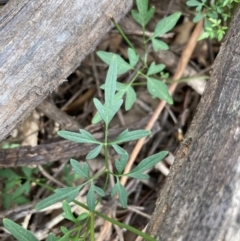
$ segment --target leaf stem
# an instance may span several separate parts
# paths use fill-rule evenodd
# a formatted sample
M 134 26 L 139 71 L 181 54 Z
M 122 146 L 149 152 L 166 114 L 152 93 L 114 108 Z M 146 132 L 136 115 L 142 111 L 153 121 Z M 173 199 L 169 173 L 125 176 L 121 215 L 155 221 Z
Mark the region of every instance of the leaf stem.
M 141 231 L 130 226 L 113 219 L 104 214 L 99 212 L 95 210 L 91 212 L 93 213 L 115 225 L 119 226 L 120 228 L 124 228 L 131 232 L 132 232 L 142 237 L 146 240 L 151 241 L 155 241 L 157 240 L 147 234 Z M 89 208 L 85 205 L 82 203 L 78 201 L 74 200 L 74 204 L 75 203 L 85 209 L 89 211 Z
M 118 31 L 123 38 L 130 47 L 134 50 L 137 55 L 138 55 L 138 53 L 134 46 L 125 34 L 121 28 L 120 25 L 117 24 L 113 17 L 110 17 L 111 20 Z M 140 55 L 140 57 L 140 61 L 145 67 L 145 63 L 142 59 Z
M 94 213 L 91 213 L 90 216 L 90 239 L 91 241 L 95 241 L 94 232 Z
M 108 157 L 108 125 L 109 124 L 105 123 L 105 130 L 104 145 L 104 150 L 105 162 L 105 166 L 108 171 L 109 169 L 109 165 L 108 160 L 109 162 Z

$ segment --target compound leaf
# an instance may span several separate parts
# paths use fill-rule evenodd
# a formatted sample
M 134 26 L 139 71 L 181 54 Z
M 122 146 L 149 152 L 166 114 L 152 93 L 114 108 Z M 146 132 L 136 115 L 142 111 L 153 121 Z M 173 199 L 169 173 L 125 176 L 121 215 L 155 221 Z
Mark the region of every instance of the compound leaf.
M 114 100 L 114 98 L 116 90 L 117 71 L 117 59 L 116 55 L 113 55 L 110 63 L 106 78 L 105 85 L 104 97 L 105 101 L 105 108 L 108 109 L 110 108 Z
M 147 88 L 149 92 L 154 98 L 157 97 L 160 99 L 165 100 L 167 103 L 172 104 L 173 104 L 173 100 L 171 96 L 168 91 L 168 89 L 165 83 L 159 80 L 153 78 L 147 77 Z
M 102 143 L 98 141 L 92 136 L 92 134 L 82 129 L 80 129 L 80 133 L 71 132 L 69 131 L 58 131 L 58 135 L 68 140 L 79 143 L 88 143 L 94 144 L 98 144 Z
M 47 238 L 46 241 L 58 241 L 58 238 L 52 233 L 50 233 Z
M 123 148 L 116 144 L 111 144 L 111 145 L 118 154 L 121 155 L 125 153 L 126 152 Z
M 97 54 L 100 59 L 104 62 L 109 65 L 111 64 L 112 57 L 115 56 L 116 56 L 117 62 L 117 73 L 118 75 L 123 74 L 132 69 L 131 65 L 125 61 L 122 57 L 113 53 L 111 53 L 103 51 L 98 51 Z
M 87 205 L 90 211 L 94 211 L 96 204 L 95 194 L 94 189 L 94 185 L 95 184 L 91 183 L 90 188 L 87 195 Z
M 186 2 L 186 5 L 190 7 L 195 7 L 196 6 L 203 5 L 201 3 L 195 0 L 190 0 Z
M 78 221 L 80 221 L 85 219 L 90 215 L 87 213 L 81 213 L 77 218 Z
M 97 147 L 90 151 L 86 157 L 87 160 L 92 159 L 93 159 L 98 156 L 101 150 L 103 145 L 101 144 L 97 146 Z
M 105 194 L 104 190 L 94 185 L 94 190 L 98 195 L 102 197 L 106 195 Z
M 75 194 L 77 189 L 79 191 L 82 187 L 84 185 L 81 185 L 77 187 L 71 187 L 56 189 L 54 194 L 39 202 L 35 207 L 36 210 L 40 210 L 50 206 L 53 204 L 57 203 L 57 202 L 62 200 L 66 198 L 72 194 Z
M 130 85 L 129 88 L 127 90 L 126 95 L 125 106 L 125 110 L 127 111 L 131 109 L 137 98 L 136 96 L 136 92 L 134 90 Z
M 116 139 L 111 142 L 111 144 L 119 144 L 125 142 L 136 140 L 149 135 L 151 132 L 146 130 L 142 130 L 128 131 L 128 129 L 127 129 L 121 133 Z
M 17 224 L 11 220 L 6 218 L 4 218 L 3 221 L 4 226 L 17 240 L 22 241 L 39 241 L 31 232 L 25 229 L 21 226 Z
M 129 157 L 128 153 L 126 152 L 121 155 L 119 160 L 115 160 L 115 166 L 118 172 L 118 174 L 122 174 L 123 171 L 128 161 Z
M 142 172 L 135 172 L 131 173 L 127 173 L 126 176 L 127 176 L 138 179 L 144 180 L 149 178 L 149 175 L 141 173 Z
M 123 102 L 123 100 L 121 99 L 116 102 L 118 103 L 114 103 L 108 111 L 107 116 L 107 122 L 105 123 L 109 124 L 110 123 L 112 119 L 120 108 Z
M 85 161 L 82 166 L 78 161 L 77 161 L 73 159 L 72 160 L 71 158 L 70 163 L 75 173 L 79 175 L 81 177 L 89 178 L 90 176 L 90 170 L 88 165 Z
M 76 219 L 72 213 L 71 207 L 70 206 L 68 202 L 64 201 L 62 204 L 62 208 L 64 212 L 62 215 L 64 218 L 74 222 L 76 222 Z
M 152 168 L 153 166 L 159 162 L 164 158 L 167 156 L 168 152 L 167 151 L 163 151 L 161 152 L 146 158 L 141 161 L 130 173 L 142 173 L 147 170 Z
M 30 181 L 28 181 L 18 187 L 14 193 L 13 192 L 12 198 L 13 200 L 22 195 L 25 193 L 28 193 L 30 189 Z
M 147 75 L 150 76 L 148 75 L 153 75 L 157 73 L 160 73 L 165 67 L 165 65 L 164 64 L 160 64 L 156 65 L 155 62 L 152 62 L 148 70 Z
M 136 53 L 132 48 L 128 48 L 128 55 L 130 64 L 132 67 L 133 69 L 134 67 L 137 63 L 139 59 L 139 55 L 137 54 Z
M 159 21 L 155 28 L 153 36 L 151 38 L 159 37 L 173 29 L 174 25 L 175 26 L 181 15 L 181 13 L 180 12 L 176 12 L 165 18 Z
M 138 0 L 136 1 L 138 12 L 135 10 L 131 10 L 132 16 L 136 22 L 140 24 L 143 27 L 141 28 L 145 28 L 146 25 L 150 20 L 153 16 L 156 8 L 152 7 L 148 10 L 148 0 Z
M 117 192 L 118 194 L 120 203 L 123 208 L 126 208 L 127 206 L 128 193 L 127 192 L 125 188 L 124 188 L 120 182 L 118 176 L 117 178 L 117 182 L 114 186 L 111 192 L 111 195 L 112 197 L 116 195 Z
M 21 167 L 22 171 L 25 175 L 25 176 L 29 178 L 30 176 L 31 178 L 32 172 L 32 168 L 26 167 L 22 167 L 22 169 Z
M 0 177 L 6 178 L 9 179 L 16 180 L 21 179 L 21 177 L 15 173 L 15 172 L 8 168 L 6 169 L 0 169 Z
M 160 40 L 154 38 L 152 39 L 151 39 L 154 51 L 156 52 L 160 50 L 167 50 L 169 49 L 168 45 L 164 42 Z
M 98 111 L 97 115 L 99 116 L 95 115 L 96 117 L 93 118 L 92 123 L 96 123 L 102 120 L 106 123 L 107 122 L 106 117 L 106 112 L 104 104 L 103 106 L 102 103 L 96 98 L 94 98 L 93 101 L 95 106 Z

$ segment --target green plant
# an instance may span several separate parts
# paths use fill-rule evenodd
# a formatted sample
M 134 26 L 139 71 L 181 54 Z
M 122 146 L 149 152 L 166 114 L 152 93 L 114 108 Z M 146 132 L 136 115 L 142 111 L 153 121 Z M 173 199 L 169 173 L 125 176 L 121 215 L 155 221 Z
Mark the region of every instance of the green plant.
M 111 175 L 115 177 L 116 182 L 111 192 L 111 197 L 118 195 L 121 206 L 126 208 L 128 196 L 126 189 L 122 185 L 119 180 L 121 176 L 125 175 L 133 178 L 144 179 L 148 178 L 148 175 L 144 173 L 167 155 L 166 151 L 158 153 L 143 160 L 134 168 L 129 173 L 123 174 L 123 171 L 128 160 L 128 153 L 120 147 L 120 144 L 138 139 L 145 136 L 149 135 L 150 131 L 142 130 L 130 131 L 126 130 L 121 133 L 113 140 L 108 140 L 108 132 L 109 124 L 113 117 L 122 105 L 123 100 L 116 97 L 117 61 L 117 57 L 113 55 L 107 76 L 105 86 L 105 102 L 103 105 L 98 99 L 94 98 L 94 103 L 105 125 L 105 136 L 104 141 L 97 140 L 88 132 L 84 130 L 80 130 L 80 133 L 75 133 L 67 131 L 59 131 L 59 135 L 67 139 L 75 142 L 89 144 L 89 143 L 97 145 L 94 149 L 90 151 L 86 157 L 88 161 L 98 156 L 102 148 L 104 149 L 105 161 L 105 169 L 93 176 L 90 175 L 89 163 L 85 162 L 81 165 L 78 161 L 72 159 L 70 163 L 75 173 L 80 177 L 85 179 L 84 183 L 78 186 L 55 189 L 54 194 L 41 201 L 36 205 L 36 209 L 39 210 L 49 206 L 59 201 L 66 200 L 63 204 L 63 216 L 67 219 L 75 223 L 76 227 L 70 230 L 62 227 L 63 236 L 59 239 L 52 235 L 48 237 L 48 240 L 78 240 L 80 236 L 84 240 L 89 234 L 92 240 L 94 240 L 94 226 L 93 226 L 95 215 L 96 214 L 103 216 L 95 211 L 95 208 L 97 204 L 105 194 L 105 190 L 108 184 L 109 176 Z M 90 187 L 87 196 L 87 207 L 86 205 L 76 202 L 88 211 L 87 213 L 83 213 L 77 217 L 72 214 L 71 209 L 68 203 L 74 201 L 79 192 L 86 184 Z M 4 226 L 19 240 L 37 240 L 36 237 L 27 231 L 18 232 L 23 228 L 17 224 L 13 225 L 12 220 L 4 219 Z M 116 172 L 111 172 L 109 168 L 109 149 L 112 148 L 119 154 L 119 159 L 115 161 L 115 166 Z M 96 186 L 94 181 L 101 176 L 105 176 L 105 184 L 103 188 Z M 133 231 L 139 234 L 148 240 L 154 240 L 154 239 L 143 233 L 125 225 L 124 227 Z M 119 225 L 119 223 L 109 218 L 110 221 Z
M 91 122 L 96 123 L 102 120 L 105 126 L 104 133 L 104 140 L 98 140 L 90 133 L 82 129 L 77 133 L 66 131 L 59 131 L 58 135 L 64 138 L 75 142 L 87 144 L 94 144 L 95 148 L 88 153 L 86 157 L 86 162 L 81 163 L 71 158 L 70 163 L 75 175 L 66 181 L 70 184 L 72 178 L 80 177 L 85 181 L 81 185 L 55 189 L 53 194 L 40 202 L 34 207 L 38 210 L 43 209 L 59 201 L 65 200 L 62 205 L 64 217 L 75 224 L 70 230 L 65 227 L 60 228 L 63 234 L 61 238 L 49 233 L 47 240 L 56 240 L 60 241 L 69 240 L 85 240 L 89 237 L 90 240 L 94 240 L 94 224 L 95 216 L 97 215 L 114 224 L 131 231 L 141 236 L 146 240 L 155 240 L 155 239 L 130 226 L 119 222 L 97 211 L 96 207 L 101 200 L 105 195 L 106 188 L 109 186 L 109 177 L 113 176 L 115 183 L 111 190 L 111 197 L 118 199 L 120 204 L 123 208 L 127 208 L 128 198 L 128 194 L 124 186 L 121 184 L 120 179 L 123 176 L 140 179 L 145 179 L 149 177 L 145 172 L 150 169 L 157 163 L 167 156 L 168 152 L 165 151 L 155 154 L 144 159 L 128 173 L 123 172 L 128 161 L 129 155 L 121 146 L 124 143 L 142 138 L 149 135 L 151 131 L 141 130 L 132 131 L 126 130 L 119 134 L 114 140 L 110 140 L 108 135 L 110 122 L 123 103 L 123 96 L 126 95 L 125 100 L 125 109 L 130 110 L 136 99 L 136 94 L 133 87 L 139 85 L 146 85 L 149 92 L 153 97 L 157 97 L 164 100 L 170 104 L 174 103 L 165 83 L 166 73 L 163 72 L 165 66 L 162 64 L 151 63 L 148 67 L 147 61 L 148 53 L 147 49 L 150 43 L 155 51 L 168 49 L 168 45 L 158 38 L 174 27 L 180 16 L 180 13 L 175 13 L 160 21 L 157 25 L 152 36 L 148 39 L 145 35 L 145 27 L 154 14 L 154 8 L 148 9 L 148 0 L 137 0 L 137 5 L 138 11 L 132 10 L 132 17 L 140 24 L 143 30 L 143 41 L 145 52 L 143 56 L 139 55 L 131 42 L 123 32 L 119 26 L 113 21 L 120 32 L 130 47 L 128 50 L 129 63 L 120 56 L 113 53 L 109 53 L 101 51 L 97 53 L 102 60 L 109 65 L 108 71 L 105 83 L 102 87 L 104 90 L 104 103 L 102 103 L 95 97 L 93 101 L 98 112 Z M 21 241 L 24 240 L 33 241 L 38 240 L 33 234 L 8 219 L 3 220 L 5 228 L 9 230 L 15 238 Z M 90 171 L 91 160 L 97 157 L 103 148 L 105 161 L 105 169 L 91 176 Z M 117 82 L 117 76 L 128 71 L 135 71 L 135 76 L 127 83 L 123 83 Z M 89 187 L 86 199 L 86 205 L 75 200 L 79 191 L 85 186 Z M 73 216 L 69 202 L 74 202 L 85 209 L 86 211 L 77 217 Z M 119 156 L 115 161 L 114 171 L 111 171 L 109 165 L 109 153 L 110 149 L 115 151 Z M 101 176 L 105 178 L 105 182 L 102 188 L 97 186 L 95 181 Z M 146 81 L 136 82 L 139 76 Z M 137 62 L 140 66 L 140 69 L 136 68 Z
M 190 7 L 195 7 L 196 9 L 196 14 L 193 20 L 193 22 L 197 22 L 201 20 L 202 19 L 204 19 L 204 33 L 199 37 L 199 41 L 201 39 L 209 38 L 212 39 L 217 38 L 220 42 L 224 36 L 229 24 L 229 22 L 231 18 L 232 17 L 237 4 L 240 3 L 240 0 L 216 0 L 211 3 L 211 4 L 206 1 L 208 0 L 188 0 L 186 4 Z
M 38 173 L 38 169 L 36 168 L 22 167 L 20 172 L 18 174 L 11 169 L 7 168 L 8 169 L 0 169 L 0 178 L 5 179 L 3 182 L 5 184 L 1 193 L 3 202 L 3 205 L 5 209 L 9 209 L 13 204 L 20 204 L 18 205 L 24 204 L 29 202 L 28 198 L 26 197 L 29 193 L 31 186 L 32 183 L 41 183 L 39 182 L 44 180 L 43 179 L 39 180 L 38 178 L 33 176 L 33 175 Z
M 148 0 L 136 0 L 138 11 L 132 9 L 132 16 L 137 23 L 142 27 L 143 35 L 144 55 L 140 56 L 129 39 L 127 37 L 121 29 L 119 25 L 118 26 L 112 18 L 115 26 L 129 45 L 128 52 L 129 63 L 123 59 L 120 55 L 117 55 L 117 62 L 118 66 L 117 71 L 118 75 L 124 74 L 129 71 L 134 71 L 135 73 L 134 77 L 127 83 L 123 83 L 117 82 L 116 88 L 118 92 L 116 98 L 122 99 L 125 94 L 125 110 L 130 110 L 136 100 L 136 93 L 133 87 L 144 85 L 146 85 L 148 91 L 153 98 L 158 98 L 164 100 L 169 104 L 173 104 L 172 98 L 168 91 L 167 85 L 165 84 L 168 74 L 163 72 L 165 68 L 165 64 L 157 64 L 153 61 L 149 67 L 147 63 L 148 55 L 147 47 L 150 43 L 155 51 L 162 50 L 166 50 L 170 47 L 159 38 L 171 30 L 175 26 L 181 15 L 178 12 L 171 15 L 158 22 L 155 28 L 153 35 L 150 37 L 146 37 L 145 32 L 145 28 L 155 12 L 155 7 L 148 8 Z M 115 54 L 103 51 L 98 51 L 97 54 L 102 61 L 109 65 L 112 57 Z M 101 121 L 101 116 L 97 113 L 93 119 L 93 124 Z M 141 77 L 141 83 L 136 81 Z M 140 67 L 136 68 L 136 67 L 139 62 Z M 101 88 L 104 89 L 104 84 Z
M 65 182 L 68 185 L 66 186 L 71 186 L 73 182 L 79 179 L 79 177 L 76 173 L 72 172 L 72 168 L 70 164 L 66 164 L 63 170 L 63 178 Z

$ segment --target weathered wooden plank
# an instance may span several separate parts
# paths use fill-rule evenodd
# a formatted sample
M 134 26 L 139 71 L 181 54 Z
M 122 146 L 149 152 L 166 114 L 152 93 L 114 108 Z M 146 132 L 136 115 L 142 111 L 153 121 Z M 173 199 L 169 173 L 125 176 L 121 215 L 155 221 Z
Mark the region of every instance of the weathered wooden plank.
M 164 187 L 160 194 L 156 207 L 148 227 L 148 232 L 157 238 L 157 240 L 172 241 L 235 241 L 240 240 L 240 44 L 240 8 L 238 8 L 228 33 L 222 46 L 214 65 L 212 74 L 205 91 L 187 136 L 189 141 L 183 144 L 177 155 L 176 160 L 167 179 Z
M 12 0 L 3 7 L 0 12 L 0 140 L 4 139 L 14 128 L 19 122 L 23 121 L 38 104 L 59 85 L 66 80 L 67 76 L 73 72 L 87 54 L 94 50 L 96 46 L 104 35 L 111 29 L 112 25 L 108 15 L 112 15 L 117 20 L 124 16 L 132 5 L 133 0 L 90 0 L 86 1 L 76 0 L 40 0 L 36 1 L 28 0 Z

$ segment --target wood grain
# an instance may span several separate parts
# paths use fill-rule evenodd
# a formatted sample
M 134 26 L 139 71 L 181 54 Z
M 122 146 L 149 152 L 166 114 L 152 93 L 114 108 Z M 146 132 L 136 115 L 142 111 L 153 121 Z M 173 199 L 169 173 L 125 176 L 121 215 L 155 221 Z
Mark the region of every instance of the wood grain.
M 177 155 L 175 162 L 167 179 L 164 187 L 160 194 L 156 207 L 148 227 L 148 233 L 154 236 L 158 241 L 235 241 L 240 240 L 240 44 L 240 8 L 238 8 L 227 35 L 218 55 L 215 61 L 212 74 L 202 98 L 195 116 L 187 135 L 187 138 L 191 139 L 187 149 L 185 144 L 183 144 Z
M 133 0 L 90 0 L 86 1 L 74 0 L 70 1 L 66 0 L 40 0 L 36 1 L 28 0 L 12 0 L 3 7 L 0 12 L 0 140 L 4 139 L 16 126 L 19 122 L 23 121 L 38 104 L 58 86 L 79 66 L 84 57 L 94 49 L 104 35 L 113 27 L 108 15 L 112 15 L 117 21 L 126 14 L 132 4 Z

